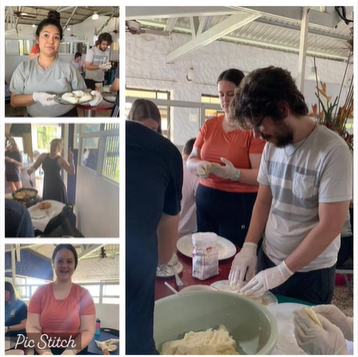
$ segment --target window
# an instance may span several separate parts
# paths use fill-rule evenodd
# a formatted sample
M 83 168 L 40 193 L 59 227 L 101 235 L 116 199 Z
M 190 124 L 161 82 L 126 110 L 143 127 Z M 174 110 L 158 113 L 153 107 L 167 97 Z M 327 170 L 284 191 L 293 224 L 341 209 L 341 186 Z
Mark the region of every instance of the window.
M 151 90 L 139 89 L 127 88 L 125 94 L 128 97 L 132 97 L 149 99 L 157 99 L 170 100 L 170 91 Z M 170 138 L 170 108 L 166 106 L 158 106 L 161 116 L 161 123 L 162 135 Z M 127 117 L 132 104 L 133 103 L 125 103 L 125 116 Z
M 220 101 L 218 96 L 206 95 L 202 95 L 201 97 L 201 101 L 202 103 L 215 104 L 219 104 L 220 106 Z M 209 109 L 205 109 L 205 120 L 206 120 L 213 117 L 224 114 L 225 113 L 221 110 Z
M 37 150 L 41 153 L 45 152 L 49 152 L 50 148 L 50 144 L 52 140 L 57 138 L 61 138 L 61 128 L 59 125 L 49 124 L 31 124 L 32 139 L 32 143 L 33 151 Z
M 104 161 L 103 170 L 102 174 L 106 177 L 119 183 L 119 136 L 111 136 L 106 138 L 105 154 Z

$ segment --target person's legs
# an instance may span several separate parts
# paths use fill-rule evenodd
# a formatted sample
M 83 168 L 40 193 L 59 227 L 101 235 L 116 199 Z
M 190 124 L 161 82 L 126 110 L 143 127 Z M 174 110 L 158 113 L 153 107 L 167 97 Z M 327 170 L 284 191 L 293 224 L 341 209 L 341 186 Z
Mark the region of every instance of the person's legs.
M 21 189 L 22 187 L 22 182 L 21 181 L 18 181 L 14 182 L 16 189 L 17 190 Z
M 337 268 L 342 267 L 345 262 L 351 257 L 353 258 L 353 235 L 352 235 L 348 237 L 341 237 L 341 245 L 340 249 L 338 253 L 337 262 Z
M 87 88 L 94 90 L 95 88 L 95 83 L 97 83 L 93 80 L 89 79 L 85 79 L 85 81 Z
M 14 182 L 11 181 L 7 181 L 8 184 L 11 190 L 11 192 L 15 192 L 17 190 Z

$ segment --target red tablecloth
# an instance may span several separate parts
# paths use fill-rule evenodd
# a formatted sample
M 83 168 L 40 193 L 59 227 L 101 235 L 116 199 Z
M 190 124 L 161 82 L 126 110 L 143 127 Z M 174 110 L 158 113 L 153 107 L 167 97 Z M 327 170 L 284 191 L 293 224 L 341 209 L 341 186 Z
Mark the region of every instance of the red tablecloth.
M 158 276 L 156 280 L 155 293 L 155 300 L 174 294 L 164 283 L 165 282 L 169 283 L 175 290 L 179 291 L 184 288 L 191 285 L 209 285 L 217 281 L 223 280 L 227 280 L 231 268 L 231 264 L 233 259 L 235 255 L 231 258 L 219 261 L 219 274 L 211 278 L 204 280 L 200 280 L 192 277 L 192 259 L 184 255 L 177 251 L 178 260 L 183 266 L 183 271 L 179 275 L 184 284 L 182 287 L 177 287 L 174 276 L 167 278 L 158 278 Z M 238 247 L 237 250 L 238 253 Z

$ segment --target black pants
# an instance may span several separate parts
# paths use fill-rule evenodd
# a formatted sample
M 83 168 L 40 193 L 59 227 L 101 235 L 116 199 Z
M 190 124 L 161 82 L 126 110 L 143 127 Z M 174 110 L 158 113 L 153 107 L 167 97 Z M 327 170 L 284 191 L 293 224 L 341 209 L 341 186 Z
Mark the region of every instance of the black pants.
M 338 253 L 337 264 L 337 268 L 342 267 L 345 262 L 350 258 L 354 259 L 353 258 L 353 235 L 346 237 L 341 237 L 341 245 L 340 249 Z
M 242 247 L 247 233 L 251 218 L 253 207 L 256 199 L 257 193 L 239 193 L 227 192 L 209 188 L 199 184 L 196 195 L 197 219 L 198 232 L 213 232 L 229 240 L 240 247 Z
M 58 117 L 78 117 L 78 115 L 77 108 L 75 107 L 73 108 L 68 112 Z M 29 114 L 26 116 L 31 117 Z
M 315 305 L 320 304 L 331 304 L 334 292 L 335 280 L 335 264 L 329 268 L 315 270 L 307 272 L 296 272 L 285 282 L 276 288 L 269 290 L 274 294 L 301 300 L 311 303 Z M 258 260 L 257 271 L 259 272 L 268 268 L 274 267 L 276 266 L 266 255 L 261 248 L 258 255 Z
M 104 81 L 96 81 L 89 79 L 85 79 L 85 81 L 87 88 L 89 88 L 93 90 L 95 90 L 95 85 L 96 83 L 100 83 L 104 84 Z

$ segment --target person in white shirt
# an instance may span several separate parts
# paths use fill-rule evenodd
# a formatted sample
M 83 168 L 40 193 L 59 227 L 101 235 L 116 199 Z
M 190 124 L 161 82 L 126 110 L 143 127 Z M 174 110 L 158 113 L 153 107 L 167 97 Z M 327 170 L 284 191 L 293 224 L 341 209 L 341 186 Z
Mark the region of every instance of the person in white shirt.
M 74 60 L 72 60 L 72 63 L 78 70 L 83 77 L 84 79 L 84 71 L 82 59 L 82 54 L 80 52 L 76 52 L 75 55 Z
M 196 210 L 195 196 L 199 182 L 199 177 L 191 173 L 187 167 L 186 162 L 191 152 L 195 141 L 195 137 L 187 141 L 183 149 L 182 155 L 183 163 L 183 179 L 182 196 L 181 205 L 180 220 L 178 230 L 178 238 L 183 236 L 197 231 Z
M 110 48 L 113 41 L 112 36 L 108 33 L 103 33 L 99 35 L 99 36 L 94 47 L 90 48 L 86 56 L 85 65 L 86 70 L 85 77 L 85 81 L 88 88 L 95 89 L 95 83 L 104 83 L 104 73 L 111 68 L 111 63 L 109 62 Z

